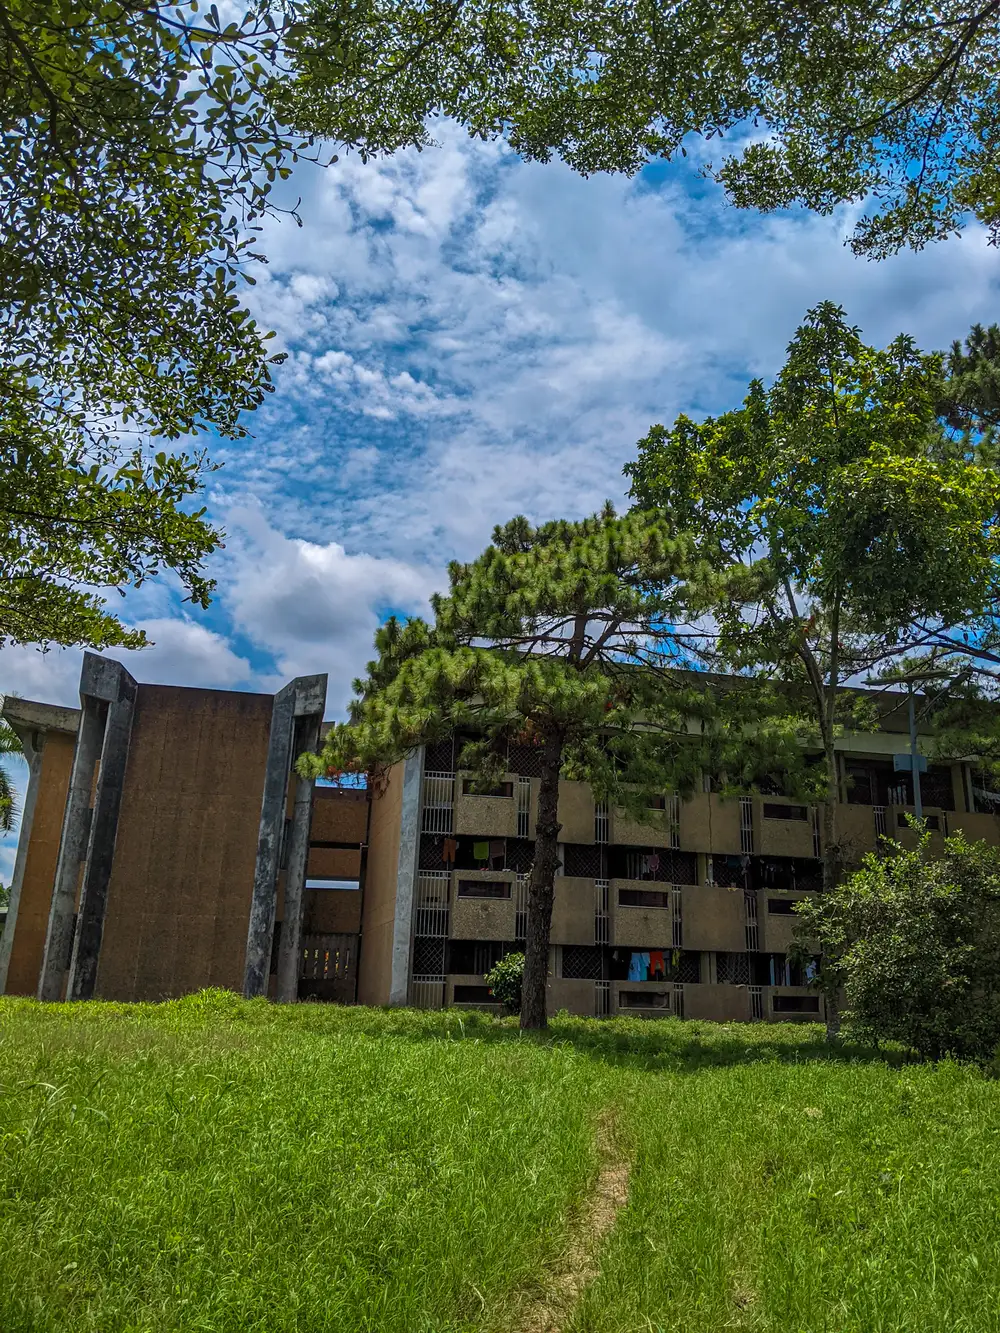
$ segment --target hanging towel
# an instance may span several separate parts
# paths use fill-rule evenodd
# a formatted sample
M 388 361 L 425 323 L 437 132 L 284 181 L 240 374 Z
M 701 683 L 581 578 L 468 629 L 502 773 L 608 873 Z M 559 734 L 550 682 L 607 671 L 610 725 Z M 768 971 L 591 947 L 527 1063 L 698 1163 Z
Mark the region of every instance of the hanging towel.
M 666 970 L 663 951 L 650 951 L 650 978 L 654 980 L 666 980 Z
M 442 858 L 445 864 L 453 865 L 455 861 L 457 852 L 457 841 L 453 838 L 449 837 L 444 839 L 442 853 Z
M 489 841 L 477 841 L 473 843 L 473 859 L 477 861 L 487 861 L 489 858 Z
M 673 969 L 676 969 L 680 960 L 680 951 L 676 949 L 673 950 L 671 960 Z
M 632 952 L 630 959 L 630 963 L 628 977 L 628 981 L 642 981 L 646 979 L 646 970 L 643 966 L 642 959 L 642 954 L 637 952 Z
M 648 863 L 651 874 L 655 875 L 658 871 L 660 863 L 660 859 L 658 854 L 653 854 L 648 857 Z
M 772 954 L 769 961 L 770 965 L 770 984 L 775 986 L 775 968 L 774 957 Z
M 641 980 L 648 980 L 650 956 L 648 951 L 644 951 L 639 954 L 640 960 L 640 966 L 642 973 Z
M 503 868 L 503 864 L 505 860 L 505 839 L 491 839 L 489 843 L 489 861 L 491 869 Z M 494 866 L 494 861 L 499 861 L 499 866 Z

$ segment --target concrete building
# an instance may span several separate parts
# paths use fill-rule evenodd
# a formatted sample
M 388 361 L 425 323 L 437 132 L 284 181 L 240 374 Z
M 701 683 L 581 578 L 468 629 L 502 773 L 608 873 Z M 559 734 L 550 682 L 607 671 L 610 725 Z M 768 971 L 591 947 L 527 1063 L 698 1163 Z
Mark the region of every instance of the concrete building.
M 457 769 L 458 741 L 430 745 L 394 768 L 380 792 L 317 786 L 295 777 L 294 758 L 317 744 L 327 688 L 324 677 L 299 678 L 273 696 L 136 684 L 120 664 L 88 653 L 83 668 L 79 711 L 10 698 L 3 711 L 23 740 L 30 773 L 6 927 L 0 940 L 0 991 L 49 998 L 161 999 L 213 985 L 275 998 L 424 1006 L 491 1004 L 482 974 L 524 939 L 539 757 L 530 747 L 511 747 L 504 779 L 489 795 L 474 794 L 468 774 Z M 668 791 L 654 801 L 649 824 L 596 805 L 586 784 L 560 783 L 561 864 L 555 892 L 548 1007 L 598 1017 L 620 1013 L 748 1021 L 822 1018 L 822 1000 L 788 957 L 795 900 L 819 888 L 819 811 L 783 794 L 776 779 L 767 792 L 727 800 L 707 789 L 684 801 Z M 845 736 L 838 746 L 844 797 L 839 831 L 856 857 L 890 834 L 909 840 L 910 774 L 896 770 L 894 756 L 909 751 L 905 706 L 889 698 L 879 732 Z M 966 764 L 932 766 L 922 777 L 923 810 L 934 839 L 956 829 L 1000 845 L 1000 821 Z

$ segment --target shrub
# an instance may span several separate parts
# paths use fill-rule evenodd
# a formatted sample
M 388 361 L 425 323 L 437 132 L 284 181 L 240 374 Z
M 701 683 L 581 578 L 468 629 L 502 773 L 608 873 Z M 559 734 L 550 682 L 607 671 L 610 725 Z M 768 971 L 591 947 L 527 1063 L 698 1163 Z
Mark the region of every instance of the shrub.
M 525 959 L 523 953 L 518 952 L 505 955 L 484 978 L 494 996 L 508 1013 L 520 1013 L 522 1001 L 522 985 Z
M 846 997 L 847 1017 L 861 1040 L 896 1040 L 923 1056 L 936 1059 L 948 1054 L 986 1062 L 1000 1043 L 1000 850 L 981 842 L 969 843 L 960 832 L 944 840 L 944 855 L 931 859 L 926 832 L 913 852 L 898 847 L 886 857 L 867 855 L 861 868 L 833 890 L 798 908 L 804 931 L 818 940 L 825 956 L 834 960 Z

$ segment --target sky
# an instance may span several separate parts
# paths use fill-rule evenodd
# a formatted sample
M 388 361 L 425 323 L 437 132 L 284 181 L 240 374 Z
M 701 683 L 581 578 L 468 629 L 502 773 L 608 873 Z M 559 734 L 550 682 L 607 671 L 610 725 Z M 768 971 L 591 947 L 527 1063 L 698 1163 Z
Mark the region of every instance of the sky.
M 1000 257 L 975 227 L 960 238 L 876 264 L 853 256 L 845 244 L 853 216 L 736 212 L 692 164 L 651 166 L 635 177 L 578 177 L 561 164 L 525 164 L 500 145 L 475 142 L 445 123 L 434 147 L 365 163 L 350 155 L 326 169 L 302 163 L 284 188 L 287 203 L 299 198 L 300 227 L 288 216 L 267 221 L 261 241 L 270 262 L 247 292 L 248 305 L 288 358 L 275 372 L 275 391 L 248 421 L 250 439 L 211 445 L 223 467 L 208 479 L 208 515 L 227 530 L 226 546 L 208 564 L 219 585 L 210 610 L 192 609 L 169 576 L 113 602 L 125 619 L 146 629 L 153 646 L 139 652 L 114 652 L 139 681 L 270 692 L 298 673 L 329 673 L 327 717 L 343 716 L 353 677 L 363 671 L 380 618 L 424 612 L 430 592 L 445 586 L 447 561 L 472 557 L 488 544 L 494 524 L 524 512 L 531 520 L 584 516 L 608 500 L 625 504 L 623 469 L 652 423 L 718 412 L 740 403 L 750 377 L 773 377 L 805 312 L 821 300 L 834 299 L 875 345 L 906 331 L 924 348 L 945 347 L 976 323 L 1000 320 Z M 76 705 L 81 652 L 10 647 L 0 651 L 0 691 L 53 703 Z M 0 879 L 9 880 L 13 840 L 0 845 Z

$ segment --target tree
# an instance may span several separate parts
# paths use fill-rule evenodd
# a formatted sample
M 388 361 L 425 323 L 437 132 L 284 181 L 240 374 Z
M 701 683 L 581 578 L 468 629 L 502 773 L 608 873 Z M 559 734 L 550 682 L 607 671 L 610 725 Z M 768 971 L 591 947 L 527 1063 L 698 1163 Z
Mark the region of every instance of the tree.
M 826 214 L 843 202 L 872 201 L 872 211 L 858 223 L 852 243 L 855 251 L 877 257 L 956 232 L 969 213 L 1000 234 L 1000 123 L 997 119 L 1000 2 L 839 0 L 835 3 L 691 0 L 665 6 L 654 0 L 584 0 L 571 6 L 549 0 L 371 0 L 349 6 L 338 0 L 310 0 L 293 50 L 298 77 L 281 90 L 286 113 L 299 125 L 375 154 L 429 141 L 428 121 L 439 114 L 455 117 L 479 138 L 505 134 L 517 153 L 542 162 L 555 153 L 580 171 L 637 171 L 651 158 L 686 154 L 689 137 L 713 140 L 728 135 L 744 144 L 709 171 L 739 206 L 771 209 L 799 203 Z
M 699 423 L 681 416 L 669 431 L 657 424 L 640 443 L 638 459 L 626 468 L 640 509 L 656 508 L 673 528 L 698 534 L 698 555 L 711 574 L 687 596 L 705 615 L 700 652 L 705 664 L 742 673 L 761 673 L 785 685 L 790 716 L 805 720 L 823 756 L 823 888 L 829 892 L 839 881 L 843 853 L 837 830 L 839 783 L 835 747 L 839 729 L 863 722 L 864 700 L 848 686 L 920 649 L 921 625 L 957 626 L 983 615 L 995 597 L 1000 489 L 995 472 L 955 454 L 939 412 L 940 360 L 921 356 L 906 337 L 882 351 L 864 345 L 839 308 L 827 302 L 811 311 L 788 347 L 788 359 L 770 389 L 754 381 L 741 408 Z
M 241 22 L 224 24 L 214 8 L 117 0 L 91 7 L 71 0 L 5 0 L 0 5 L 0 491 L 0 640 L 139 645 L 144 636 L 126 630 L 92 589 L 136 584 L 165 566 L 175 570 L 193 601 L 205 605 L 213 585 L 198 572 L 221 535 L 181 503 L 200 489 L 209 462 L 203 453 L 172 455 L 153 443 L 207 431 L 237 439 L 246 432 L 241 416 L 271 389 L 272 358 L 237 289 L 255 255 L 253 237 L 274 179 L 287 174 L 298 144 L 284 133 L 264 95 L 278 68 L 288 14 L 279 1 L 254 0 Z
M 10 775 L 4 766 L 0 765 L 0 833 L 7 834 L 13 831 L 18 814 L 16 789 Z M 17 734 L 5 720 L 0 717 L 0 756 L 15 754 L 22 754 L 22 744 Z
M 596 797 L 649 819 L 649 793 L 689 787 L 699 770 L 701 731 L 725 744 L 726 720 L 737 708 L 675 668 L 683 659 L 683 644 L 673 627 L 682 616 L 682 583 L 690 574 L 690 541 L 661 518 L 638 512 L 619 518 L 610 510 L 580 522 L 553 521 L 534 528 L 521 517 L 494 531 L 492 544 L 471 564 L 451 563 L 449 594 L 433 597 L 434 623 L 389 620 L 376 634 L 378 656 L 356 688 L 349 721 L 330 730 L 321 754 L 305 763 L 305 771 L 318 775 L 365 770 L 377 784 L 388 767 L 428 741 L 463 730 L 480 738 L 466 746 L 460 760 L 488 785 L 504 770 L 508 742 L 532 743 L 540 750 L 540 780 L 529 896 L 521 1026 L 528 1029 L 545 1027 L 548 953 L 559 828 L 557 811 L 559 775 L 589 782 Z
M 981 842 L 968 843 L 960 832 L 945 839 L 943 854 L 929 856 L 929 835 L 923 834 L 915 851 L 905 851 L 897 845 L 890 856 L 866 855 L 863 865 L 828 894 L 798 905 L 802 931 L 819 940 L 826 953 L 839 958 L 838 979 L 845 988 L 850 1022 L 862 1040 L 897 1041 L 931 1059 L 947 1055 L 989 1061 L 1000 1043 L 1000 850 Z

